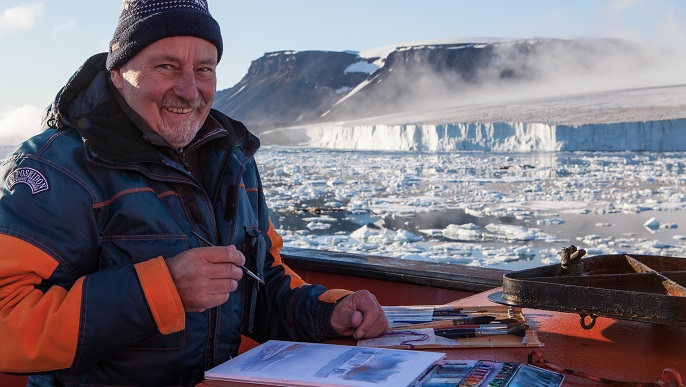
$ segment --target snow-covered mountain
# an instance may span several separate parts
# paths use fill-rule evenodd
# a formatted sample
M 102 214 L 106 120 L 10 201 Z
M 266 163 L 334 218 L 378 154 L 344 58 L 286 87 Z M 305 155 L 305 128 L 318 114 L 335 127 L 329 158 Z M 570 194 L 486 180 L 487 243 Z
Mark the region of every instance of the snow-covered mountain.
M 667 50 L 617 39 L 539 39 L 517 40 L 483 39 L 454 40 L 393 46 L 365 52 L 284 51 L 266 54 L 253 62 L 246 76 L 234 87 L 218 92 L 214 107 L 244 122 L 268 144 L 303 145 L 329 148 L 439 151 L 471 149 L 504 151 L 629 149 L 634 150 L 686 150 L 686 142 L 674 141 L 686 128 L 686 76 L 682 75 L 683 57 Z

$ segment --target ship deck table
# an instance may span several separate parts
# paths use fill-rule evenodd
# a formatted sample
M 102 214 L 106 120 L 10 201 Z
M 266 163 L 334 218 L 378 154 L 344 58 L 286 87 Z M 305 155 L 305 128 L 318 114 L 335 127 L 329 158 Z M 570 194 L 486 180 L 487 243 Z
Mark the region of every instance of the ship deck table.
M 598 317 L 593 327 L 589 330 L 582 328 L 579 314 L 523 308 L 523 312 L 529 325 L 534 329 L 544 346 L 539 348 L 462 348 L 433 350 L 446 353 L 449 359 L 466 360 L 489 360 L 507 362 L 526 363 L 532 350 L 538 351 L 550 364 L 566 369 L 600 378 L 637 383 L 657 382 L 661 380 L 664 369 L 671 368 L 680 373 L 682 377 L 686 377 L 686 327 L 654 324 L 635 321 Z M 502 287 L 489 290 L 448 303 L 455 306 L 474 306 L 497 305 L 488 299 L 489 294 L 502 290 Z M 604 384 L 593 380 L 567 374 L 563 386 L 600 385 Z M 197 387 L 220 386 L 229 386 L 225 382 L 207 381 L 202 383 Z M 337 344 L 356 345 L 354 340 L 340 340 Z
M 523 308 L 523 312 L 529 325 L 535 330 L 544 346 L 537 349 L 549 363 L 559 367 L 590 375 L 607 379 L 631 382 L 656 382 L 661 379 L 663 370 L 667 368 L 673 368 L 681 374 L 682 378 L 686 377 L 686 327 L 655 324 L 626 320 L 598 317 L 593 327 L 588 330 L 581 327 L 579 314 Z M 472 348 L 445 351 L 451 359 L 478 359 L 526 363 L 532 348 L 492 348 L 477 349 Z M 485 305 L 495 305 L 487 297 L 492 293 L 503 290 L 499 288 L 480 293 L 449 303 L 456 306 Z M 588 379 L 566 375 L 565 385 L 601 384 Z

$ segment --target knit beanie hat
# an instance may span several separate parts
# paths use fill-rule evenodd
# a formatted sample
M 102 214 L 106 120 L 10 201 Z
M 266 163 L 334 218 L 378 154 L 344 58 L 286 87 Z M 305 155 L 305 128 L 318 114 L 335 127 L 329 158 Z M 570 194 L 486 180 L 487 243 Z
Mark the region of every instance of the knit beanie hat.
M 122 7 L 117 26 L 110 44 L 106 65 L 107 70 L 115 69 L 121 66 L 147 46 L 161 39 L 176 36 L 192 36 L 204 39 L 214 44 L 217 48 L 219 61 L 222 55 L 223 43 L 219 25 L 209 12 L 207 0 L 123 0 Z

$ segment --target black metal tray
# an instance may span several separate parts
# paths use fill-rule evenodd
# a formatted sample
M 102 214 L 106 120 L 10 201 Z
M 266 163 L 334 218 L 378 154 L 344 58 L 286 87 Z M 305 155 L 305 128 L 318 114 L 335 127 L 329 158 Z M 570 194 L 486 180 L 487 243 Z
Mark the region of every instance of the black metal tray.
M 503 291 L 489 295 L 489 300 L 501 304 L 538 309 L 577 313 L 581 316 L 581 326 L 587 329 L 593 328 L 597 316 L 669 325 L 686 325 L 686 258 L 646 255 L 615 254 L 596 256 L 580 259 L 582 266 L 577 275 L 569 275 L 561 264 L 557 264 L 508 273 L 503 276 Z

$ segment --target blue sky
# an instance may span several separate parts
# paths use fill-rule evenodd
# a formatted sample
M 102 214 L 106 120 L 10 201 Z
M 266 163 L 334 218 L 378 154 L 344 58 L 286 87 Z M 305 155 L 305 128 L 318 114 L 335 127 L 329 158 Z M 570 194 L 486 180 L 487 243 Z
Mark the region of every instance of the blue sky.
M 232 87 L 245 75 L 252 61 L 271 51 L 286 50 L 300 50 L 363 51 L 391 45 L 436 39 L 475 37 L 520 38 L 538 37 L 563 38 L 588 37 L 617 37 L 656 42 L 669 46 L 686 47 L 686 2 L 681 0 L 482 0 L 348 0 L 344 2 L 317 0 L 267 0 L 259 1 L 209 0 L 210 11 L 220 23 L 225 40 L 224 55 L 218 69 L 218 89 Z M 14 144 L 38 131 L 39 111 L 49 104 L 57 91 L 77 68 L 92 54 L 106 50 L 117 21 L 121 4 L 120 0 L 0 0 L 0 85 L 0 145 Z

